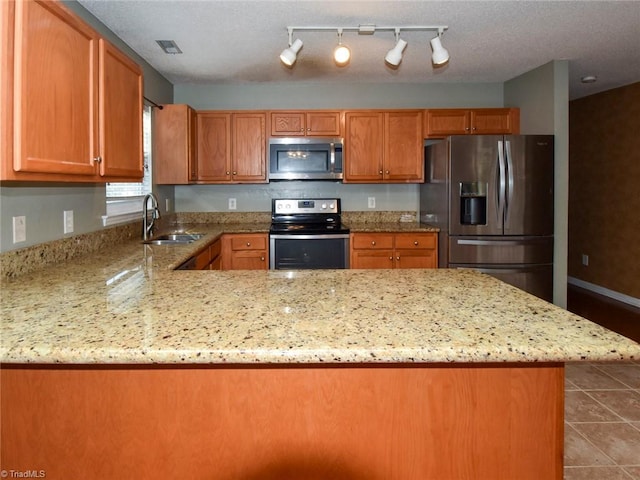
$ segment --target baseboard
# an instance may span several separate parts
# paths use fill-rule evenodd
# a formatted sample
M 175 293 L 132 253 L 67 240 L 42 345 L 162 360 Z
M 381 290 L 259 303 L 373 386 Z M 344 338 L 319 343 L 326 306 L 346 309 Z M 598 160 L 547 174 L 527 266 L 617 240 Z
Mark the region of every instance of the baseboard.
M 618 301 L 635 307 L 640 309 L 640 299 L 624 294 L 611 290 L 601 286 L 597 285 L 572 277 L 568 277 L 567 281 L 570 284 L 593 292 L 613 299 Z

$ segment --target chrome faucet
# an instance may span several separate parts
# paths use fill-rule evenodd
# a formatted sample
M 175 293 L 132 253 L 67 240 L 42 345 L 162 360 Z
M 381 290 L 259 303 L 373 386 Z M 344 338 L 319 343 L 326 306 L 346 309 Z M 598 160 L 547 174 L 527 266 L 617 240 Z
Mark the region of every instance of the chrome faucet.
M 158 208 L 158 203 L 157 199 L 153 193 L 149 193 L 144 197 L 143 204 L 143 240 L 149 240 L 153 233 L 153 229 L 156 220 L 160 218 L 160 212 Z M 152 202 L 151 207 L 151 220 L 149 223 L 148 212 L 148 201 L 150 198 Z

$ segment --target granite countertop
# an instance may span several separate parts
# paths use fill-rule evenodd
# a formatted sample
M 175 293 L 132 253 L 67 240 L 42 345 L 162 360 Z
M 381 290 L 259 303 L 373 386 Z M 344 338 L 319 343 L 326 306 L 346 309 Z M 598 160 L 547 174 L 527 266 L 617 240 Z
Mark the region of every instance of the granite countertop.
M 267 232 L 268 225 L 182 226 L 186 230 L 208 233 L 203 239 L 186 246 L 148 246 L 132 240 L 57 266 L 15 278 L 2 279 L 0 360 L 5 363 L 78 364 L 214 364 L 502 362 L 594 361 L 640 358 L 640 345 L 630 340 L 488 276 L 473 271 L 453 270 L 331 270 L 287 271 L 175 271 L 171 270 L 225 232 Z

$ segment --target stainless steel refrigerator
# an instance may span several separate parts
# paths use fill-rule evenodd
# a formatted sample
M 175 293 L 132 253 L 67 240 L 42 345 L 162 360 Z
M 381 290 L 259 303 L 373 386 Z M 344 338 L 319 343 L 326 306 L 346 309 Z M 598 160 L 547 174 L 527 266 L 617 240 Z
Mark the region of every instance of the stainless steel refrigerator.
M 440 227 L 439 246 L 439 266 L 443 268 L 473 268 L 487 273 L 546 300 L 553 301 L 553 195 L 554 147 L 553 136 L 539 135 L 496 136 L 491 135 L 451 136 L 425 146 L 425 183 L 420 186 L 420 220 Z

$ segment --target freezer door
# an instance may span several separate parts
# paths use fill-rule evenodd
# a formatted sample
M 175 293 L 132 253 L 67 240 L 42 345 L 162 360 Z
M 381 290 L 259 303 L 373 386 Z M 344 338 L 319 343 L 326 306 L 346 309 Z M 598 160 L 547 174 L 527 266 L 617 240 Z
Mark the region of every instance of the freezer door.
M 451 268 L 470 268 L 490 275 L 498 279 L 532 294 L 549 302 L 553 301 L 553 265 L 532 265 L 510 266 L 488 265 L 484 266 L 472 265 L 452 265 Z
M 506 166 L 506 160 L 499 147 L 503 140 L 503 136 L 482 135 L 454 136 L 449 138 L 450 185 L 449 222 L 449 234 L 454 235 L 503 235 L 503 212 L 500 206 L 505 196 L 500 186 L 506 182 L 506 171 L 500 169 L 501 163 Z
M 507 136 L 504 140 L 505 156 L 507 165 L 506 186 L 506 198 L 504 228 L 504 235 L 552 235 L 554 227 L 553 221 L 554 143 L 554 136 L 540 135 L 528 135 L 526 136 Z
M 547 264 L 553 262 L 553 236 L 541 237 L 457 237 L 449 236 L 449 264 Z

